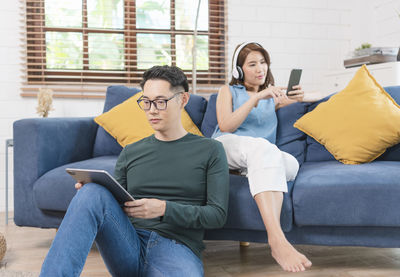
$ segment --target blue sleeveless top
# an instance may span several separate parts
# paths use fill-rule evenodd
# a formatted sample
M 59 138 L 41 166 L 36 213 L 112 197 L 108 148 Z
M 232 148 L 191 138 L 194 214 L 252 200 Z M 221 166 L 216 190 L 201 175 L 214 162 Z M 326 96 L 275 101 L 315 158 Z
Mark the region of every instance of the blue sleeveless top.
M 242 136 L 261 137 L 266 139 L 270 142 L 274 144 L 276 143 L 277 124 L 278 123 L 277 118 L 275 111 L 275 104 L 273 98 L 260 100 L 257 106 L 252 109 L 245 120 L 233 133 L 234 134 Z M 250 97 L 246 91 L 246 88 L 242 85 L 232 85 L 234 86 L 229 86 L 232 97 L 233 111 L 237 110 L 240 106 L 244 104 Z M 212 136 L 213 138 L 230 133 L 225 132 L 221 132 L 218 125 L 217 125 L 215 130 Z

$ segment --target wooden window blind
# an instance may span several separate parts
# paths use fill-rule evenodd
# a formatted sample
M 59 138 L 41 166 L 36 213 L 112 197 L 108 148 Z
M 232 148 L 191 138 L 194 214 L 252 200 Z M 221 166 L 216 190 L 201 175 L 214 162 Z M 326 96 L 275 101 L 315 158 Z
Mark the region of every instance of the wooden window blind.
M 154 65 L 176 65 L 182 68 L 192 85 L 192 50 L 197 1 L 188 0 L 42 0 L 22 0 L 25 18 L 23 54 L 26 58 L 21 96 L 36 96 L 39 89 L 44 87 L 53 89 L 54 97 L 103 98 L 107 86 L 120 84 L 133 87 L 138 86 L 144 71 Z M 198 94 L 215 92 L 226 81 L 227 69 L 225 42 L 225 0 L 201 0 L 197 36 L 197 68 L 196 81 Z

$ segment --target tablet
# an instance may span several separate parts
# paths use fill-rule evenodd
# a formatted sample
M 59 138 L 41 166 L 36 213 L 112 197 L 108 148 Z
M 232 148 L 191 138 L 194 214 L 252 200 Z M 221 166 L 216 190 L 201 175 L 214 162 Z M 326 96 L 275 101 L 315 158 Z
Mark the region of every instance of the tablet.
M 66 172 L 70 174 L 76 181 L 84 184 L 89 183 L 94 183 L 99 184 L 105 187 L 112 193 L 115 198 L 120 204 L 124 204 L 126 202 L 135 200 L 108 172 L 104 170 L 84 169 L 70 168 L 66 168 Z

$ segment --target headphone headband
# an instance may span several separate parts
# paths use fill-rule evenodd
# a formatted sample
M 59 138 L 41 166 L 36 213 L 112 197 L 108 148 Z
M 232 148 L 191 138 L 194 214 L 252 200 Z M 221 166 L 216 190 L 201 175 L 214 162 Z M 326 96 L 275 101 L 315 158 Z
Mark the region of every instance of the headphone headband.
M 240 71 L 242 72 L 241 68 L 237 65 L 237 60 L 240 53 L 243 48 L 252 43 L 256 44 L 261 47 L 262 47 L 259 43 L 255 42 L 243 42 L 236 50 L 234 54 L 233 62 L 232 63 L 232 76 L 236 79 L 240 79 L 244 77 L 239 75 L 244 75 L 239 72 Z M 239 71 L 238 68 L 239 67 Z

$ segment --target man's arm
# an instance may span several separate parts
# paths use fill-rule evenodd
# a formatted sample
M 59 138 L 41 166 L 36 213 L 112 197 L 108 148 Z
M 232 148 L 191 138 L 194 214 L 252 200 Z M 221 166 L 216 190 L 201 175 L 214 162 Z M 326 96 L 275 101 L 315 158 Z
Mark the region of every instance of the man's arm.
M 166 201 L 166 208 L 162 220 L 184 228 L 204 228 L 208 229 L 219 228 L 225 224 L 227 216 L 229 193 L 229 171 L 225 152 L 221 143 L 216 141 L 213 143 L 214 149 L 210 158 L 207 171 L 207 200 L 206 205 L 202 206 L 183 204 L 170 201 Z
M 126 158 L 125 147 L 121 152 L 117 160 L 114 172 L 115 179 L 117 180 L 119 184 L 126 189 L 127 189 L 127 183 Z

